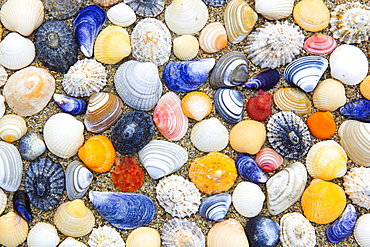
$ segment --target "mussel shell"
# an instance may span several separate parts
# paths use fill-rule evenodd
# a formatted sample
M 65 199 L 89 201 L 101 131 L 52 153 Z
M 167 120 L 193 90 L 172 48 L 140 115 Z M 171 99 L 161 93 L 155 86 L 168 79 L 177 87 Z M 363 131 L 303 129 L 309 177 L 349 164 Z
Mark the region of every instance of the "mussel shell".
M 256 183 L 264 183 L 267 181 L 267 177 L 264 173 L 258 166 L 256 162 L 250 155 L 246 154 L 241 154 L 236 158 L 235 162 L 238 172 L 243 179 Z
M 355 207 L 351 204 L 348 204 L 339 219 L 334 222 L 331 226 L 329 226 L 326 232 L 327 239 L 332 243 L 338 243 L 342 241 L 351 235 L 355 227 L 357 218 L 357 215 Z
M 244 87 L 248 89 L 255 89 L 259 90 L 261 89 L 265 91 L 272 89 L 279 81 L 281 76 L 280 77 L 280 72 L 276 69 L 268 69 L 259 73 L 248 80 L 247 82 L 243 84 L 243 88 Z
M 361 98 L 362 99 L 356 99 L 347 103 L 342 107 L 340 109 L 340 113 L 345 116 L 349 118 L 357 120 L 366 122 L 370 122 L 370 100 Z
M 242 93 L 239 91 L 226 88 L 219 88 L 216 92 L 214 96 L 214 103 L 216 110 L 224 120 L 230 123 L 236 123 L 241 121 L 243 117 L 243 112 L 244 99 Z
M 220 193 L 215 195 L 214 195 L 207 198 L 202 202 L 199 208 L 199 212 L 202 217 L 219 222 L 223 220 L 227 213 L 231 204 L 231 195 L 227 193 Z
M 46 147 L 41 135 L 38 133 L 33 132 L 29 132 L 24 136 L 20 139 L 19 146 L 19 151 L 22 157 L 27 160 L 34 160 L 40 156 L 46 151 Z
M 277 245 L 279 241 L 280 227 L 278 223 L 274 221 L 269 218 L 262 216 L 257 216 L 248 220 L 245 227 L 245 231 L 250 245 L 252 247 L 273 247 Z
M 63 112 L 75 115 L 83 113 L 85 113 L 87 106 L 87 104 L 85 100 L 69 97 L 61 94 L 55 93 L 54 92 L 53 98 L 56 103 L 58 106 Z
M 67 195 L 69 200 L 73 201 L 71 200 L 82 198 L 87 191 L 91 182 L 92 182 L 93 176 L 93 175 L 81 162 L 77 161 L 73 161 L 67 166 L 65 175 L 66 189 Z
M 32 221 L 32 213 L 30 205 L 29 197 L 28 196 L 24 190 L 18 190 L 13 196 L 13 205 L 14 209 L 21 217 L 27 221 Z

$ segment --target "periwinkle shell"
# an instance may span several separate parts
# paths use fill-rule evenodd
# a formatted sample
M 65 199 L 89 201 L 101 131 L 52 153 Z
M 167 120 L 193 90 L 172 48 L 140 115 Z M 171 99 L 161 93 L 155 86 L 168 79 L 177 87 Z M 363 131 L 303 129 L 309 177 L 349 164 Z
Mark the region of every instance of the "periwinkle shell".
M 362 99 L 356 99 L 352 101 L 347 103 L 342 107 L 340 109 L 340 113 L 345 116 L 349 118 L 357 120 L 366 122 L 370 122 L 370 100 L 361 98 Z
M 29 197 L 28 196 L 24 190 L 18 190 L 13 196 L 13 205 L 14 209 L 21 217 L 27 221 L 32 221 L 32 213 L 30 205 Z
M 337 220 L 330 226 L 328 228 L 326 232 L 327 239 L 332 243 L 338 243 L 342 241 L 351 235 L 354 229 L 356 224 L 357 216 L 356 210 L 352 204 L 348 204 L 346 208 L 338 220 Z
M 199 212 L 202 217 L 219 222 L 223 220 L 226 215 L 231 204 L 231 195 L 227 193 L 220 193 L 215 195 L 214 195 L 207 198 L 202 202 L 199 208 Z
M 272 247 L 276 246 L 279 242 L 280 227 L 278 223 L 266 217 L 262 216 L 257 216 L 252 218 L 246 223 L 245 232 L 246 232 L 250 247 Z
M 259 168 L 256 162 L 250 155 L 246 154 L 241 154 L 236 158 L 235 162 L 238 172 L 243 179 L 256 183 L 266 183 L 267 181 L 267 177 L 263 171 Z
M 19 146 L 19 151 L 22 157 L 23 158 L 27 160 L 34 160 L 38 158 L 40 156 L 46 151 L 46 147 L 42 137 L 39 133 L 31 132 L 29 132 L 24 136 L 20 139 Z
M 257 90 L 261 89 L 265 91 L 272 89 L 279 81 L 281 76 L 280 75 L 279 71 L 276 69 L 268 69 L 259 73 L 251 78 L 245 83 L 242 86 L 248 89 L 257 89 Z

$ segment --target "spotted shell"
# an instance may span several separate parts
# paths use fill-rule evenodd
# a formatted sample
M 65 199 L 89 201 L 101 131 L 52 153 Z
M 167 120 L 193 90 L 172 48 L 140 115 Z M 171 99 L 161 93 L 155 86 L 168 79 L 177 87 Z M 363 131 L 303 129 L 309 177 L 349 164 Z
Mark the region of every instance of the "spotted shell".
M 191 35 L 183 35 L 179 37 L 176 37 L 173 41 L 173 52 L 176 57 L 181 60 L 191 60 L 197 56 L 199 49 L 199 43 L 196 37 L 195 37 Z
M 256 158 L 255 159 L 258 166 L 259 167 L 265 172 L 270 172 L 275 170 L 279 168 L 283 163 L 283 157 L 274 150 L 270 148 L 263 148 L 256 154 Z
M 0 187 L 0 215 L 2 214 L 7 204 L 7 197 L 6 195 Z
M 275 1 L 267 0 L 256 0 L 255 3 L 255 8 L 256 12 L 260 14 L 264 17 L 269 20 L 277 20 L 282 19 L 291 15 L 293 10 L 294 2 L 293 0 L 279 0 Z
M 107 17 L 113 24 L 124 27 L 128 27 L 136 21 L 136 17 L 135 13 L 131 7 L 126 4 L 122 2 L 117 4 L 110 8 L 107 12 Z
M 316 240 L 315 229 L 310 223 L 302 214 L 294 212 L 295 213 L 288 213 L 283 216 L 280 220 L 280 241 L 283 247 L 298 246 L 312 247 L 316 246 Z
M 10 143 L 18 140 L 22 138 L 21 137 L 25 135 L 27 131 L 26 121 L 21 117 L 17 115 L 11 114 L 7 115 L 6 115 L 1 118 L 0 119 L 0 138 L 5 141 Z
M 314 107 L 322 111 L 334 111 L 345 104 L 347 99 L 346 97 L 344 85 L 338 81 L 334 79 L 329 78 L 319 83 L 314 92 L 312 97 L 313 101 Z
M 209 24 L 203 28 L 200 34 L 199 39 L 199 43 L 200 47 L 204 52 L 209 53 L 214 53 L 226 47 L 227 43 L 227 40 L 226 31 L 222 24 L 219 22 L 215 22 Z
M 88 243 L 90 247 L 99 247 L 103 245 L 109 246 L 112 247 L 122 247 L 126 246 L 124 241 L 118 232 L 112 227 L 105 225 L 104 226 L 100 226 L 97 228 L 93 228 L 92 232 L 89 237 Z
M 138 227 L 129 234 L 126 241 L 126 247 L 140 247 L 144 246 L 151 247 L 160 247 L 161 245 L 161 240 L 160 235 L 158 231 L 152 228 L 148 227 Z
M 234 219 L 228 219 L 217 223 L 212 226 L 208 233 L 207 238 L 207 246 L 212 247 L 226 247 L 245 246 L 249 246 L 247 237 L 243 227 L 240 222 Z
M 348 172 L 343 178 L 344 184 L 343 182 L 345 192 L 349 197 L 352 201 L 352 203 L 358 205 L 367 209 L 368 211 L 370 208 L 370 195 L 368 189 L 370 185 L 370 168 L 360 167 L 352 167 Z
M 236 211 L 245 217 L 253 217 L 257 215 L 261 212 L 265 198 L 265 196 L 260 187 L 256 184 L 251 182 L 243 181 L 238 184 L 235 188 L 232 195 L 232 202 L 234 207 Z
M 370 99 L 370 76 L 368 76 L 361 82 L 360 87 L 360 91 L 363 97 L 367 98 L 365 99 Z
M 253 120 L 243 120 L 235 125 L 231 130 L 229 138 L 230 138 L 230 144 L 233 149 L 238 152 L 244 153 L 255 154 L 260 150 L 265 141 L 266 137 L 266 130 L 264 124 L 260 122 Z
M 329 24 L 330 18 L 330 14 L 329 10 L 326 6 L 322 0 L 303 0 L 296 4 L 293 11 L 293 16 L 296 23 L 302 28 L 306 30 L 311 32 L 315 32 L 320 31 L 326 28 Z
M 191 92 L 184 96 L 184 97 L 181 101 L 182 110 L 185 115 L 189 118 L 195 119 L 196 121 L 200 121 L 211 113 L 212 109 L 212 101 L 210 97 L 206 94 L 202 92 Z
M 283 111 L 292 111 L 296 113 L 296 114 L 300 116 L 308 114 L 311 112 L 312 105 L 311 102 L 305 93 L 300 90 L 301 89 L 295 88 L 280 88 L 274 93 L 273 98 L 274 102 L 279 109 Z
M 0 217 L 0 244 L 5 245 L 3 246 L 15 247 L 19 245 L 25 241 L 27 237 L 28 233 L 28 226 L 27 221 L 26 221 L 20 216 L 14 212 L 11 211 L 4 215 Z

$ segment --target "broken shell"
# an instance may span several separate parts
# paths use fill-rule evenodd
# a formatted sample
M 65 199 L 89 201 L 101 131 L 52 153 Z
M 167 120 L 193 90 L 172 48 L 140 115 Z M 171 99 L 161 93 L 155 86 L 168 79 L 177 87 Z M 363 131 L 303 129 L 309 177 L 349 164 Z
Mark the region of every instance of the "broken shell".
M 194 91 L 196 92 L 191 92 L 184 96 L 184 97 L 181 101 L 182 110 L 185 115 L 189 118 L 195 119 L 196 121 L 200 121 L 211 113 L 212 109 L 212 101 L 210 97 L 206 94 L 202 92 L 200 92 Z
M 324 29 L 329 25 L 330 19 L 330 14 L 329 10 L 326 6 L 322 0 L 303 0 L 295 5 L 293 12 L 293 16 L 296 23 L 303 29 L 311 32 L 315 32 L 320 31 Z
M 110 246 L 111 247 L 125 247 L 125 243 L 119 233 L 113 228 L 109 226 L 105 225 L 103 227 L 99 226 L 98 228 L 93 228 L 92 232 L 89 237 L 88 243 L 90 247 Z
M 318 84 L 312 96 L 314 107 L 322 111 L 334 111 L 345 104 L 347 99 L 346 97 L 344 85 L 338 81 L 334 79 L 326 79 Z
M 316 246 L 316 241 L 315 228 L 311 224 L 302 214 L 294 212 L 295 213 L 288 213 L 284 215 L 280 220 L 280 241 L 283 247 L 298 246 L 312 247 Z
M 82 198 L 87 191 L 91 182 L 92 182 L 93 176 L 93 175 L 81 162 L 77 161 L 72 161 L 67 167 L 65 173 L 66 192 L 67 192 L 68 199 L 71 200 Z
M 253 120 L 243 120 L 235 125 L 231 130 L 229 138 L 230 138 L 230 144 L 233 149 L 238 152 L 244 153 L 255 154 L 260 150 L 265 141 L 266 137 L 266 129 L 263 123 Z
M 60 240 L 57 231 L 54 226 L 48 223 L 40 222 L 39 222 L 30 230 L 28 235 L 27 238 L 27 245 L 30 247 L 56 247 Z
M 261 212 L 265 198 L 265 196 L 259 186 L 251 182 L 240 182 L 235 188 L 232 195 L 232 201 L 236 211 L 245 217 L 253 217 L 257 215 Z
M 283 111 L 292 111 L 298 115 L 301 116 L 311 113 L 312 107 L 312 106 L 311 102 L 307 96 L 304 92 L 297 88 L 280 88 L 274 93 L 273 98 L 274 102 L 279 109 Z
M 220 193 L 215 195 L 214 195 L 207 198 L 202 202 L 199 208 L 199 213 L 202 217 L 219 222 L 223 220 L 227 213 L 231 204 L 231 195 L 227 193 Z
M 270 148 L 262 148 L 256 155 L 255 159 L 258 166 L 265 172 L 270 172 L 275 170 L 279 168 L 283 163 L 283 157 L 274 150 Z
M 2 171 L 0 174 L 0 186 L 3 190 L 14 192 L 19 188 L 22 178 L 22 169 L 23 171 L 22 159 L 18 150 L 14 145 L 1 141 L 0 142 L 0 170 Z
M 197 56 L 199 49 L 199 43 L 196 37 L 195 37 L 191 35 L 183 35 L 179 37 L 178 37 L 173 40 L 173 52 L 176 57 L 181 60 L 191 60 Z
M 108 18 L 113 24 L 124 27 L 128 27 L 136 21 L 136 17 L 135 13 L 131 7 L 126 4 L 122 2 L 117 4 L 110 8 L 107 12 L 107 16 Z
M 46 147 L 42 137 L 40 133 L 30 132 L 21 138 L 21 139 L 19 143 L 19 150 L 22 157 L 23 158 L 27 160 L 34 160 L 40 156 L 46 151 Z
M 292 14 L 294 4 L 294 0 L 280 0 L 276 1 L 268 0 L 256 0 L 255 3 L 255 8 L 256 12 L 260 14 L 269 20 L 278 20 L 287 17 Z
M 26 121 L 21 117 L 17 115 L 11 114 L 3 116 L 0 120 L 0 138 L 9 143 L 19 140 L 23 136 L 26 134 L 27 130 Z
M 240 222 L 239 222 L 234 219 L 228 219 L 215 224 L 214 224 L 209 231 L 207 237 L 207 247 L 222 247 L 249 246 L 247 237 L 243 227 Z
M 352 167 L 348 173 L 343 177 L 343 181 L 344 181 L 343 185 L 346 193 L 352 201 L 352 203 L 365 208 L 368 210 L 370 209 L 370 195 L 369 191 L 370 181 L 370 168 L 360 167 Z
M 148 227 L 138 227 L 129 234 L 126 241 L 126 247 L 140 247 L 144 246 L 151 247 L 160 247 L 161 245 L 161 240 L 160 235 L 158 231 L 152 228 Z
M 0 217 L 0 244 L 3 244 L 4 246 L 11 247 L 15 247 L 19 245 L 25 241 L 27 237 L 28 231 L 28 226 L 27 221 L 26 221 L 20 216 L 14 212 L 8 212 L 8 213 Z
M 204 152 L 219 151 L 223 150 L 227 146 L 228 142 L 228 132 L 226 127 L 216 118 L 211 118 L 209 119 L 203 120 L 195 124 L 191 132 L 191 136 L 190 137 L 191 141 L 195 147 L 199 150 Z
M 203 28 L 199 36 L 199 43 L 200 47 L 204 52 L 209 53 L 214 53 L 226 47 L 227 43 L 227 40 L 226 31 L 223 25 L 219 22 L 215 22 L 209 24 Z

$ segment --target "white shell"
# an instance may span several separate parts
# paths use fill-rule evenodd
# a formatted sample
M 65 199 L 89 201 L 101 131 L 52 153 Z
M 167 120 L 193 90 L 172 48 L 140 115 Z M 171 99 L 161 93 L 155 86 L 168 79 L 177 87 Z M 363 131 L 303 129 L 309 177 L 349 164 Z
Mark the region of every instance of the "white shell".
M 7 204 L 7 197 L 6 195 L 0 187 L 0 215 L 1 215 L 5 208 Z
M 197 56 L 199 49 L 199 43 L 196 37 L 195 37 L 191 35 L 183 35 L 179 37 L 178 37 L 173 40 L 173 52 L 176 57 L 181 60 L 191 60 Z
M 124 27 L 128 27 L 136 21 L 136 15 L 134 11 L 126 4 L 122 2 L 118 4 L 117 4 L 110 8 L 107 12 L 107 16 L 108 18 L 113 24 Z
M 143 247 L 141 246 L 150 247 L 160 247 L 161 245 L 161 240 L 159 232 L 155 229 L 148 227 L 138 227 L 129 234 L 126 240 L 126 247 Z
M 331 76 L 336 79 L 347 85 L 355 85 L 360 83 L 366 76 L 368 72 L 368 60 L 366 56 L 362 50 L 355 46 L 345 44 L 338 47 L 334 50 L 330 56 L 329 62 L 331 71 Z
M 18 150 L 14 145 L 1 141 L 0 142 L 0 187 L 7 191 L 16 191 L 20 185 L 22 177 L 22 170 L 23 168 L 21 156 Z
M 68 158 L 76 154 L 80 147 L 83 145 L 84 139 L 83 133 L 84 129 L 84 124 L 76 119 L 71 115 L 64 113 L 57 113 L 49 118 L 46 122 L 43 129 L 45 143 L 49 151 L 61 158 Z
M 49 224 L 50 223 L 39 222 L 30 230 L 27 239 L 27 245 L 30 247 L 53 247 L 57 246 L 60 240 L 56 229 L 53 225 Z
M 72 161 L 67 167 L 65 173 L 66 190 L 67 194 L 69 200 L 72 200 L 82 198 L 88 189 L 91 182 L 92 182 L 93 176 L 93 175 L 82 162 L 78 161 Z
M 278 20 L 287 17 L 292 14 L 294 4 L 294 0 L 256 0 L 255 3 L 255 8 L 256 12 L 260 14 L 269 20 Z
M 351 199 L 352 203 L 370 210 L 370 168 L 360 167 L 352 167 L 348 173 L 343 177 L 343 185 L 346 193 L 350 199 Z
M 99 247 L 103 246 L 116 247 L 125 247 L 125 243 L 118 232 L 113 228 L 106 225 L 102 226 L 104 227 L 93 228 L 91 235 L 90 234 L 88 243 L 90 247 Z
M 86 245 L 81 242 L 74 239 L 74 238 L 69 237 L 65 239 L 59 246 L 60 247 L 87 247 Z
M 253 217 L 257 215 L 261 212 L 265 198 L 264 194 L 258 185 L 251 182 L 240 182 L 235 188 L 232 197 L 232 201 L 235 208 L 237 212 L 246 217 Z
M 5 107 L 6 109 L 5 104 L 5 100 L 4 96 L 0 95 L 0 119 L 1 119 L 5 112 Z
M 19 140 L 27 131 L 26 121 L 21 117 L 17 115 L 13 114 L 3 116 L 0 120 L 0 138 L 7 142 L 11 142 Z
M 356 223 L 354 230 L 354 235 L 357 242 L 361 247 L 370 247 L 370 236 L 369 232 L 370 226 L 370 212 L 359 217 Z
M 283 216 L 280 221 L 280 241 L 283 247 L 301 246 L 304 247 L 315 247 L 316 241 L 315 228 L 311 224 L 302 214 L 294 212 L 295 213 L 288 213 Z
M 7 35 L 0 43 L 0 64 L 6 68 L 13 70 L 17 70 L 25 67 L 29 65 L 34 60 L 35 56 L 35 47 L 32 41 L 24 37 L 17 33 L 13 32 Z
M 223 150 L 227 146 L 228 142 L 228 131 L 226 127 L 216 118 L 212 118 L 203 120 L 195 124 L 192 130 L 190 138 L 191 138 L 191 141 L 196 148 L 204 152 L 219 151 Z
M 4 67 L 0 65 L 0 87 L 1 87 L 6 83 L 8 76 L 8 75 Z

